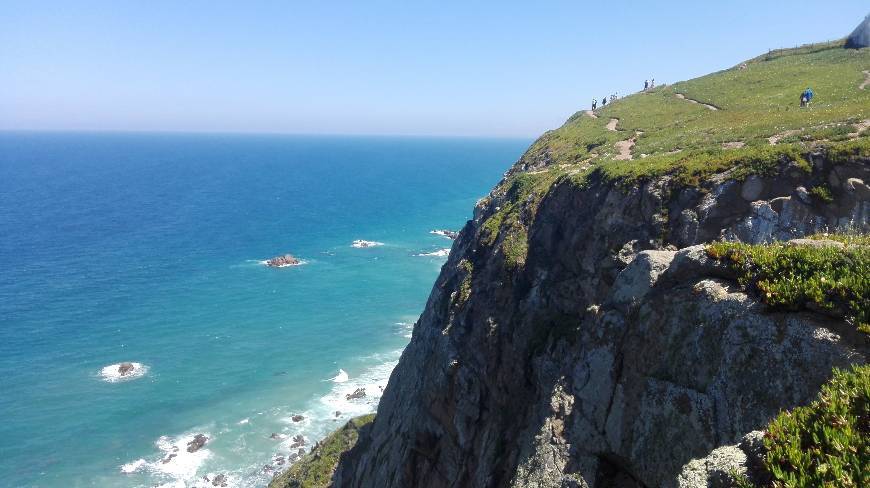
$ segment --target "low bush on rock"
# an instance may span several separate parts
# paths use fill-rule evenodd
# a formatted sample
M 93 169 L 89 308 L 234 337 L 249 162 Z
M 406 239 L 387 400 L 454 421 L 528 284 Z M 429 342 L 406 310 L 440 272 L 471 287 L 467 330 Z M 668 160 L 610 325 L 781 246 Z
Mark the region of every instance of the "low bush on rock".
M 870 247 L 860 244 L 833 246 L 792 245 L 781 243 L 766 245 L 754 245 L 732 242 L 719 242 L 706 247 L 709 257 L 723 261 L 737 271 L 740 284 L 758 295 L 764 303 L 773 307 L 787 310 L 814 309 L 845 318 L 856 326 L 858 330 L 870 335 Z M 832 239 L 844 244 L 846 238 Z M 854 237 L 859 243 L 862 238 Z

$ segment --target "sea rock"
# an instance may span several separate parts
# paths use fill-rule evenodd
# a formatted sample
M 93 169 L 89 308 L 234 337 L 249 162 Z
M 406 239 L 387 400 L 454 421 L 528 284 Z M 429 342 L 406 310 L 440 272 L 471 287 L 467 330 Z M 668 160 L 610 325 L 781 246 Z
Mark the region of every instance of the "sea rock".
M 291 449 L 295 449 L 305 445 L 305 441 L 304 436 L 300 435 L 297 435 L 292 438 L 292 442 L 290 446 Z
M 164 464 L 168 464 L 173 458 L 177 457 L 177 454 L 175 453 L 170 453 L 161 460 L 161 463 Z
M 444 229 L 437 229 L 430 232 L 433 234 L 440 235 L 449 239 L 454 240 L 457 238 L 459 233 L 456 231 Z
M 351 245 L 352 247 L 357 248 L 364 248 L 375 247 L 383 245 L 383 243 L 375 241 L 359 240 L 354 240 Z
M 287 437 L 283 434 L 277 433 L 273 433 L 270 435 L 270 439 L 277 440 L 281 440 Z
M 298 414 L 295 414 L 291 416 L 291 420 L 294 422 L 300 422 L 304 420 L 306 418 L 302 415 Z
M 192 453 L 197 451 L 201 448 L 208 442 L 209 438 L 203 434 L 196 434 L 192 440 L 187 443 L 187 452 Z
M 357 388 L 354 392 L 345 395 L 346 400 L 352 400 L 362 398 L 366 396 L 365 388 Z
M 285 255 L 273 257 L 273 258 L 266 260 L 265 265 L 271 267 L 280 267 L 295 266 L 301 264 L 301 261 L 295 257 L 289 254 L 285 254 Z
M 129 361 L 120 363 L 118 368 L 118 372 L 121 376 L 125 376 L 134 372 L 135 370 L 135 365 Z
M 218 487 L 224 487 L 228 486 L 227 483 L 227 479 L 226 475 L 222 474 L 217 474 L 212 481 L 212 485 Z

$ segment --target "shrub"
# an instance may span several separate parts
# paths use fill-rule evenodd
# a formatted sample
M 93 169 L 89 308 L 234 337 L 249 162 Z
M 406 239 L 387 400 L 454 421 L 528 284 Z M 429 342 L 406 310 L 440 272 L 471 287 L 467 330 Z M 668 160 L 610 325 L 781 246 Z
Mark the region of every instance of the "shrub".
M 781 413 L 770 423 L 764 443 L 767 451 L 763 465 L 773 479 L 773 486 L 794 488 L 839 487 L 870 487 L 870 365 L 852 366 L 850 371 L 835 370 L 831 381 L 822 387 L 818 399 L 808 406 Z
M 722 260 L 738 272 L 740 284 L 759 295 L 763 302 L 775 308 L 795 310 L 803 308 L 809 303 L 818 308 L 834 314 L 843 316 L 854 323 L 858 330 L 870 334 L 870 248 L 859 245 L 850 246 L 845 249 L 833 247 L 792 246 L 779 243 L 768 245 L 750 245 L 741 243 L 721 242 L 707 246 L 707 252 L 712 258 Z

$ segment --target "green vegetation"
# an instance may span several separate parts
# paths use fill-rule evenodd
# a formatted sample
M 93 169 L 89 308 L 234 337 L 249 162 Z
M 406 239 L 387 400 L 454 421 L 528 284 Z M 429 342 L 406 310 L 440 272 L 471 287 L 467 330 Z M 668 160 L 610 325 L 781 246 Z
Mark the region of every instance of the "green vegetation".
M 870 246 L 870 235 L 857 233 L 839 233 L 835 234 L 825 233 L 818 233 L 806 237 L 807 239 L 820 240 L 829 240 L 842 243 L 848 246 Z
M 815 186 L 809 190 L 810 195 L 816 199 L 824 203 L 829 203 L 833 202 L 833 197 L 830 188 L 827 186 L 821 185 L 823 186 Z
M 532 145 L 523 158 L 526 163 L 548 159 L 551 163 L 574 164 L 582 161 L 601 162 L 611 160 L 616 151 L 612 143 L 630 138 L 637 130 L 642 132 L 633 150 L 636 161 L 644 155 L 661 155 L 674 151 L 707 151 L 721 147 L 722 143 L 740 141 L 748 146 L 769 145 L 768 138 L 780 134 L 784 142 L 805 143 L 819 140 L 842 141 L 854 130 L 853 124 L 866 118 L 870 111 L 870 90 L 857 89 L 864 78 L 862 72 L 870 63 L 870 50 L 842 50 L 842 43 L 827 43 L 790 50 L 783 50 L 748 61 L 745 69 L 734 68 L 626 97 L 597 111 L 597 119 L 578 111 L 562 127 L 547 133 Z M 809 84 L 816 94 L 810 109 L 799 109 L 799 95 Z M 717 111 L 677 98 L 677 94 L 719 107 Z M 605 126 L 612 117 L 618 119 L 617 131 L 607 130 Z M 788 131 L 797 131 L 790 135 L 783 135 Z
M 370 414 L 351 419 L 341 428 L 328 436 L 308 454 L 292 466 L 285 472 L 275 477 L 269 484 L 269 488 L 324 488 L 330 486 L 334 472 L 338 464 L 340 456 L 355 445 L 358 439 L 360 429 L 374 421 L 375 414 Z
M 553 183 L 565 173 L 560 167 L 552 167 L 541 171 L 521 173 L 512 176 L 504 185 L 507 189 L 506 197 L 508 203 L 489 218 L 483 225 L 483 242 L 487 245 L 495 245 L 500 234 L 503 238 L 500 245 L 508 266 L 515 268 L 524 265 L 528 248 L 527 241 L 527 228 L 528 222 L 523 221 L 523 214 L 534 215 L 540 202 Z
M 828 159 L 835 164 L 843 164 L 854 158 L 870 158 L 870 138 L 864 138 L 831 146 L 828 150 Z
M 638 182 L 665 175 L 672 175 L 680 185 L 696 186 L 714 174 L 730 171 L 731 179 L 742 180 L 751 175 L 774 175 L 781 162 L 792 161 L 797 162 L 802 170 L 811 172 L 810 163 L 806 160 L 796 145 L 777 145 L 775 146 L 759 146 L 728 150 L 718 148 L 654 156 L 638 161 L 615 161 L 596 168 L 605 178 L 629 186 Z
M 725 262 L 738 272 L 740 283 L 749 290 L 757 293 L 763 302 L 773 307 L 788 310 L 799 310 L 810 304 L 815 308 L 846 317 L 862 332 L 870 334 L 870 248 L 865 245 L 850 245 L 845 248 L 830 246 L 824 247 L 787 245 L 780 243 L 768 245 L 753 245 L 730 242 L 721 242 L 708 245 L 707 252 L 712 258 Z M 853 238 L 857 242 L 866 242 L 867 236 L 848 238 L 833 238 L 841 243 Z
M 463 258 L 457 266 L 464 271 L 465 275 L 459 287 L 459 291 L 457 301 L 460 305 L 466 303 L 470 297 L 473 277 L 473 264 L 469 261 Z
M 486 246 L 500 245 L 508 266 L 523 266 L 527 252 L 526 230 L 534 218 L 538 204 L 552 185 L 564 176 L 581 188 L 587 187 L 592 175 L 628 188 L 648 179 L 670 174 L 677 185 L 702 186 L 714 174 L 726 173 L 729 178 L 740 180 L 754 174 L 773 175 L 789 162 L 811 172 L 811 165 L 805 158 L 809 150 L 823 147 L 836 165 L 858 157 L 870 159 L 870 129 L 859 130 L 870 115 L 870 89 L 858 90 L 870 61 L 870 49 L 844 50 L 840 41 L 774 51 L 745 62 L 745 67 L 735 67 L 695 79 L 631 95 L 597 110 L 593 116 L 583 110 L 572 115 L 562 127 L 548 132 L 532 144 L 518 163 L 536 170 L 512 175 L 499 186 L 506 195 L 497 211 L 483 224 L 482 241 Z M 629 160 L 618 160 L 616 143 L 637 137 Z M 809 108 L 799 108 L 799 95 L 809 85 L 817 93 Z M 818 200 L 829 201 L 829 188 L 810 189 Z M 607 127 L 611 119 L 619 120 L 614 131 Z M 691 100 L 709 104 L 719 109 L 714 111 Z
M 772 481 L 768 486 L 788 488 L 854 488 L 870 486 L 870 388 L 870 365 L 855 365 L 848 371 L 834 370 L 832 380 L 823 386 L 817 400 L 808 406 L 781 413 L 769 424 L 764 442 L 766 451 L 763 468 Z M 738 482 L 739 488 L 750 488 L 754 486 L 745 478 Z

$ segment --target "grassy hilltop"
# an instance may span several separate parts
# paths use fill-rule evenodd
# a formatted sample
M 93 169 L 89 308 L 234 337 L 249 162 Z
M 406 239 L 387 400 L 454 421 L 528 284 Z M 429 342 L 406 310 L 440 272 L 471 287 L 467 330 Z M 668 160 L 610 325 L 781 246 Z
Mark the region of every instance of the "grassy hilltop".
M 870 49 L 845 49 L 840 41 L 771 52 L 736 66 L 692 80 L 661 86 L 620 99 L 594 112 L 586 110 L 573 114 L 562 127 L 548 132 L 533 143 L 493 194 L 507 197 L 484 224 L 486 243 L 501 246 L 510 263 L 521 265 L 525 256 L 525 231 L 520 214 L 534 214 L 538 202 L 554 183 L 566 178 L 582 187 L 593 176 L 629 187 L 653 177 L 669 175 L 680 185 L 701 186 L 711 175 L 728 171 L 731 178 L 742 179 L 751 174 L 771 174 L 785 158 L 809 170 L 806 153 L 823 147 L 832 162 L 855 155 L 870 155 Z M 800 93 L 809 86 L 816 92 L 810 108 L 799 108 Z

